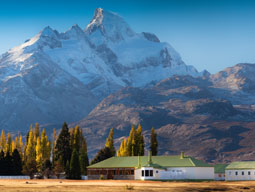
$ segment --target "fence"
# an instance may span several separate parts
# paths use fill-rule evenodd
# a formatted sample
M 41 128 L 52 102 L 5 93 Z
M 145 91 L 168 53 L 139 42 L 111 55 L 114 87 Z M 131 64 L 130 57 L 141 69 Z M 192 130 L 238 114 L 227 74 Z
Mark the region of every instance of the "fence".
M 0 176 L 0 179 L 30 179 L 30 177 L 28 176 Z

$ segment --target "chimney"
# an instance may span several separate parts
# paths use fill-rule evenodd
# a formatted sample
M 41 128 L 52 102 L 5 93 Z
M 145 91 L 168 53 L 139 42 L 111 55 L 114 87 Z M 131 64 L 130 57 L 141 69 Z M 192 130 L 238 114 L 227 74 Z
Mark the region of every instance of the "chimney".
M 184 159 L 184 152 L 181 152 L 180 159 Z
M 151 151 L 148 151 L 148 164 L 151 164 L 152 162 L 152 155 Z
M 140 155 L 138 155 L 138 168 L 142 167 L 141 166 L 141 162 Z

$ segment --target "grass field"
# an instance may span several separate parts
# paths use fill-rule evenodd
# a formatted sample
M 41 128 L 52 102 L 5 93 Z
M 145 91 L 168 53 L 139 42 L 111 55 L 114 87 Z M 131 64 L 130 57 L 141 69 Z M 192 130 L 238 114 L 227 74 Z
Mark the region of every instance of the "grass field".
M 101 181 L 103 180 L 95 181 L 83 181 L 61 180 L 0 180 L 0 186 L 1 192 L 79 192 L 83 191 L 102 192 L 111 192 L 130 191 L 157 192 L 161 192 L 165 191 L 170 192 L 209 192 L 214 191 L 248 192 L 255 191 L 255 182 L 252 181 L 248 182 L 217 182 L 213 181 L 209 182 L 171 182 L 149 181 L 113 181 L 109 180 Z

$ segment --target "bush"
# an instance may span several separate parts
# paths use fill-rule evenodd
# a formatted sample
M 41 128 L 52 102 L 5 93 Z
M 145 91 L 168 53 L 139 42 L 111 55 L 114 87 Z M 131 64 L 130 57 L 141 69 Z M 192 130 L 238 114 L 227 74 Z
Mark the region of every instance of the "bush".
M 104 175 L 101 174 L 99 178 L 100 180 L 104 180 Z
M 134 190 L 134 185 L 133 187 L 130 183 L 130 185 L 126 185 L 125 188 L 127 190 Z

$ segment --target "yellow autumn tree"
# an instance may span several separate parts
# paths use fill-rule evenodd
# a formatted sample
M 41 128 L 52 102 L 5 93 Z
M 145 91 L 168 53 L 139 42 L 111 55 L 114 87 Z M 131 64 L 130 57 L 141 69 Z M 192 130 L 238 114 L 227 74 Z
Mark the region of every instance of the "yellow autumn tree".
M 40 135 L 40 131 L 39 124 L 37 123 L 35 123 L 35 130 L 34 133 L 36 141 L 37 139 Z
M 36 161 L 38 170 L 40 171 L 40 170 L 42 163 L 42 149 L 40 139 L 41 138 L 37 137 L 36 148 Z
M 9 152 L 11 155 L 12 149 L 12 139 L 10 133 L 8 133 L 6 143 L 6 152 Z
M 41 139 L 40 141 L 41 145 L 42 161 L 43 163 L 45 160 L 49 160 L 50 158 L 50 154 L 51 148 L 50 141 L 49 141 L 47 136 L 46 133 L 45 129 L 44 128 L 41 134 Z
M 53 132 L 53 141 L 52 146 L 53 144 L 52 149 L 52 163 L 54 167 L 55 164 L 55 149 L 57 137 L 56 133 L 56 129 L 54 127 Z
M 128 154 L 127 141 L 125 138 L 121 143 L 120 148 L 117 154 L 117 156 L 128 156 Z
M 25 150 L 24 155 L 25 162 L 26 161 L 31 160 L 35 160 L 36 158 L 35 143 L 34 139 L 34 135 L 33 130 L 31 125 L 30 127 L 30 132 L 29 130 L 27 141 Z
M 14 140 L 12 140 L 11 147 L 11 155 L 16 148 L 16 145 Z
M 127 144 L 128 156 L 133 156 L 136 154 L 134 153 L 135 147 L 135 127 L 136 126 L 132 125 L 131 130 L 129 135 Z
M 0 145 L 1 151 L 5 152 L 6 146 L 5 148 L 6 143 L 5 138 L 5 134 L 4 130 L 2 130 L 1 135 Z
M 115 151 L 116 153 L 114 145 L 114 137 L 113 139 L 114 135 L 114 131 L 112 127 L 109 133 L 109 136 L 107 137 L 105 147 L 108 147 L 110 150 L 112 154 L 112 156 L 115 156 Z
M 22 159 L 23 157 L 23 144 L 22 137 L 20 134 L 19 137 L 17 140 L 17 142 L 16 147 Z

